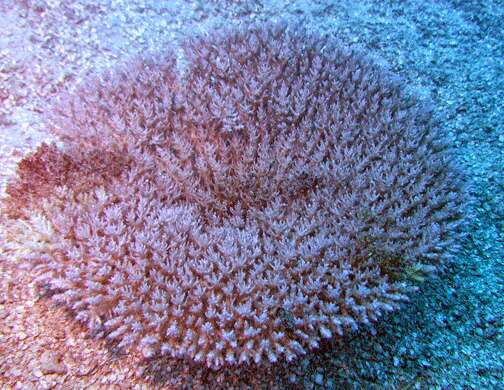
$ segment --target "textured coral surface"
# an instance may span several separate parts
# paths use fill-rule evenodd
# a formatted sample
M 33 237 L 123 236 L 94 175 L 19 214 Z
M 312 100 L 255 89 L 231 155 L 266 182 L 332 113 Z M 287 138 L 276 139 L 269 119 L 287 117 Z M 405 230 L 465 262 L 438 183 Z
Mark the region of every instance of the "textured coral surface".
M 20 163 L 17 178 L 9 184 L 4 205 L 6 230 L 5 249 L 17 263 L 31 269 L 39 285 L 49 290 L 54 301 L 63 303 L 94 335 L 107 337 L 125 351 L 140 350 L 145 357 L 165 355 L 193 360 L 212 368 L 245 363 L 288 361 L 318 346 L 322 338 L 331 338 L 370 324 L 386 312 L 397 309 L 409 290 L 408 278 L 420 278 L 448 260 L 458 244 L 462 203 L 458 174 L 428 110 L 402 93 L 400 84 L 360 55 L 342 48 L 340 43 L 305 34 L 302 30 L 271 26 L 224 32 L 185 43 L 186 68 L 179 72 L 172 56 L 141 60 L 84 83 L 73 95 L 62 96 L 50 118 L 55 133 L 65 146 L 44 145 Z

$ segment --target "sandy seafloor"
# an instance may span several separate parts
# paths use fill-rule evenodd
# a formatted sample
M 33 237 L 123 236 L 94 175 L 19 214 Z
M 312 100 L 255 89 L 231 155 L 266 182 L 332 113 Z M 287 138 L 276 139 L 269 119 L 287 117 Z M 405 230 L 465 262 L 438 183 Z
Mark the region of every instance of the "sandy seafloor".
M 500 0 L 462 0 L 288 1 L 80 0 L 0 0 L 0 176 L 2 187 L 20 158 L 49 136 L 44 129 L 42 118 L 49 99 L 65 89 L 71 90 L 88 74 L 112 67 L 136 55 L 161 50 L 168 44 L 177 44 L 184 36 L 236 24 L 278 19 L 299 20 L 310 30 L 337 35 L 350 45 L 362 50 L 399 75 L 411 91 L 433 101 L 437 110 L 444 116 L 443 131 L 455 137 L 458 161 L 468 175 L 475 201 L 469 212 L 474 214 L 471 236 L 457 262 L 444 274 L 422 284 L 420 290 L 402 310 L 381 320 L 376 337 L 365 333 L 339 341 L 333 350 L 314 354 L 299 361 L 299 370 L 277 388 L 343 389 L 504 389 L 504 266 L 504 25 L 504 3 Z M 103 342 L 87 338 L 84 329 L 75 323 L 63 311 L 38 298 L 28 276 L 16 272 L 4 261 L 0 261 L 0 388 L 38 389 L 53 388 L 176 388 L 177 379 L 167 375 L 161 382 L 146 374 L 148 367 L 132 363 L 129 357 L 111 355 Z M 188 390 L 197 385 L 186 383 Z

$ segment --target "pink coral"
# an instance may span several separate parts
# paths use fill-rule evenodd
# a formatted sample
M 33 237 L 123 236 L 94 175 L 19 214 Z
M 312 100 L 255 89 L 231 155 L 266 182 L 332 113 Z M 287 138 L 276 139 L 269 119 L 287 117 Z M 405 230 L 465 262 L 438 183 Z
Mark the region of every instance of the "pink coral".
M 462 200 L 459 175 L 449 160 L 450 153 L 430 115 L 415 99 L 406 97 L 395 80 L 361 56 L 343 48 L 336 42 L 279 25 L 221 32 L 185 43 L 186 67 L 180 76 L 172 56 L 140 61 L 84 84 L 75 94 L 61 99 L 52 118 L 53 130 L 62 140 L 65 147 L 43 146 L 19 165 L 18 176 L 9 186 L 9 196 L 4 203 L 6 231 L 4 247 L 19 263 L 30 266 L 38 282 L 56 293 L 51 298 L 66 305 L 93 333 L 116 341 L 125 351 L 140 350 L 147 357 L 166 355 L 189 359 L 212 367 L 293 359 L 318 346 L 322 338 L 332 338 L 376 320 L 386 312 L 397 309 L 410 289 L 405 276 L 408 269 L 430 270 L 451 256 L 461 231 Z

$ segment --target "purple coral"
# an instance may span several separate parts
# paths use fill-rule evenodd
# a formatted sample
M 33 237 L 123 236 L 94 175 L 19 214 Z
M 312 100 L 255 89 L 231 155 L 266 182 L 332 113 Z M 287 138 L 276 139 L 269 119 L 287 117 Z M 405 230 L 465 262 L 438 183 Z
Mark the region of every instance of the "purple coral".
M 428 111 L 401 91 L 402 86 L 363 57 L 341 47 L 337 42 L 278 25 L 217 33 L 185 43 L 187 66 L 179 75 L 173 57 L 139 62 L 91 81 L 57 105 L 52 129 L 63 140 L 64 148 L 44 145 L 20 163 L 17 178 L 10 183 L 4 204 L 6 231 L 4 247 L 18 262 L 33 269 L 38 283 L 54 291 L 53 300 L 64 303 L 93 333 L 114 340 L 126 351 L 140 350 L 146 357 L 165 355 L 189 359 L 212 367 L 293 359 L 318 346 L 321 338 L 332 338 L 377 320 L 382 314 L 397 309 L 411 288 L 406 279 L 412 270 L 425 271 L 444 263 L 454 250 L 461 231 L 463 201 L 458 173 L 450 162 L 450 153 Z

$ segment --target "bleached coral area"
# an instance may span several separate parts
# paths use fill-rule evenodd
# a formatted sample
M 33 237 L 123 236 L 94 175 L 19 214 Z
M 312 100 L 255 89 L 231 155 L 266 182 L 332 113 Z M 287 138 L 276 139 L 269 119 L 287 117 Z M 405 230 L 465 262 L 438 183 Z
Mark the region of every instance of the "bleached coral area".
M 433 272 L 451 258 L 462 236 L 464 200 L 459 172 L 452 162 L 447 137 L 442 138 L 428 108 L 403 92 L 401 83 L 370 61 L 333 40 L 314 35 L 288 25 L 271 25 L 227 30 L 187 41 L 183 46 L 187 65 L 181 74 L 171 53 L 158 58 L 145 58 L 85 82 L 74 94 L 62 95 L 54 107 L 50 125 L 64 147 L 44 144 L 20 163 L 17 176 L 9 185 L 4 206 L 6 230 L 5 253 L 34 272 L 38 284 L 52 291 L 52 299 L 67 306 L 94 334 L 115 341 L 123 351 L 138 350 L 147 358 L 163 355 L 186 359 L 217 369 L 223 366 L 290 361 L 318 347 L 322 339 L 337 337 L 377 321 L 384 313 L 396 310 L 412 289 L 411 280 Z

